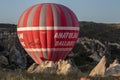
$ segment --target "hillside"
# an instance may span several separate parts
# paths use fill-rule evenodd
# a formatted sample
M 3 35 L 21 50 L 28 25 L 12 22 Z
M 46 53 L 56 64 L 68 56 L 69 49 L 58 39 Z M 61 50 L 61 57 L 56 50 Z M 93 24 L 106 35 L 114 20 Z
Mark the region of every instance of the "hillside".
M 120 43 L 120 24 L 105 24 L 101 23 L 89 22 L 80 22 L 81 28 L 80 36 L 78 37 L 86 37 L 94 39 L 97 39 L 103 42 L 106 41 L 112 42 L 117 43 L 115 42 Z

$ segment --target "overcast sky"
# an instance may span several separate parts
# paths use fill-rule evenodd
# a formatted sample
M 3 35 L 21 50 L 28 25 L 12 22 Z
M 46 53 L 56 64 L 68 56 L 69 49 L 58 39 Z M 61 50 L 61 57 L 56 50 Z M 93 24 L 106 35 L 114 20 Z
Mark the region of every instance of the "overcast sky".
M 1 0 L 0 3 L 0 23 L 12 23 L 17 24 L 18 19 L 20 15 L 21 15 L 24 10 L 33 5 L 41 3 L 57 3 L 62 4 L 68 7 L 73 10 L 73 11 L 76 15 L 78 17 L 79 21 L 92 21 L 100 23 L 120 23 L 120 0 Z

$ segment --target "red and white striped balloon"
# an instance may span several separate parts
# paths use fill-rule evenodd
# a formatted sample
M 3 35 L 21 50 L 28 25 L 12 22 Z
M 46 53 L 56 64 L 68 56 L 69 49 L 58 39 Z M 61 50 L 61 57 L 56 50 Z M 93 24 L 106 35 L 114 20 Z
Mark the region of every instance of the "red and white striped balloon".
M 31 7 L 24 11 L 23 13 L 20 17 L 18 22 L 17 31 L 19 39 L 22 45 L 27 52 L 32 58 L 35 62 L 39 64 L 44 61 L 49 60 L 53 61 L 57 61 L 60 59 L 65 59 L 65 58 L 71 50 L 76 42 L 77 38 L 78 38 L 79 30 L 79 24 L 77 18 L 73 12 L 68 8 L 64 6 L 59 4 L 49 3 L 44 3 L 42 4 L 38 4 Z

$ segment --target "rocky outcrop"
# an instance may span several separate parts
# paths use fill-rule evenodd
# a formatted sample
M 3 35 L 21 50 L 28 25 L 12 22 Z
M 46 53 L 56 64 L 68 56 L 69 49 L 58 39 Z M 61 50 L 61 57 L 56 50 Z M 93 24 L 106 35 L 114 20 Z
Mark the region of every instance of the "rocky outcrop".
M 64 74 L 64 75 L 68 74 L 72 74 L 75 73 L 73 74 L 77 73 L 81 73 L 81 72 L 77 67 L 77 66 L 70 61 L 67 61 L 61 60 L 57 62 L 58 67 L 57 68 L 57 74 Z
M 52 61 L 46 61 L 42 63 L 39 65 L 35 64 L 35 63 L 28 68 L 27 72 L 32 73 L 46 73 L 53 74 L 53 73 L 57 74 L 61 75 L 60 74 L 64 75 L 71 74 L 75 74 L 75 73 L 80 75 L 81 74 L 82 74 L 80 70 L 74 65 L 73 65 L 71 61 L 69 61 L 59 60 L 59 61 L 55 63 Z
M 106 48 L 107 48 L 104 43 L 103 43 L 98 40 L 94 39 L 90 39 L 86 37 L 82 37 L 78 39 L 77 44 L 81 44 L 84 48 L 89 54 L 88 56 L 94 60 L 95 61 L 99 62 L 101 58 L 101 56 L 102 58 L 107 51 L 106 50 Z
M 29 67 L 27 71 L 31 73 L 39 73 L 41 72 L 46 73 L 50 73 L 48 74 L 52 73 L 50 74 L 55 73 L 56 73 L 57 66 L 51 61 L 47 61 L 43 63 L 42 63 L 39 65 L 35 63 L 34 63 Z
M 100 61 L 90 73 L 89 76 L 104 76 L 106 69 L 106 57 L 104 55 L 103 57 Z
M 102 42 L 96 39 L 93 39 L 85 37 L 80 37 L 82 38 L 78 38 L 77 45 L 77 47 L 75 49 L 79 51 L 80 52 L 78 52 L 74 50 L 73 51 L 77 52 L 75 53 L 80 53 L 81 55 L 80 51 L 81 52 L 83 51 L 79 48 L 82 48 L 78 46 L 83 46 L 86 52 L 87 51 L 89 54 L 90 55 L 87 55 L 95 61 L 99 62 L 101 58 L 107 54 L 107 55 L 111 55 L 112 57 L 110 58 L 114 58 L 113 59 L 119 56 L 120 54 L 119 55 L 120 51 L 120 44 L 116 43 L 112 43 L 108 41 Z
M 116 58 L 111 64 L 109 58 L 106 58 L 106 56 L 103 56 L 99 63 L 94 67 L 96 68 L 92 68 L 94 69 L 90 72 L 89 76 L 120 76 L 120 65 L 118 60 Z

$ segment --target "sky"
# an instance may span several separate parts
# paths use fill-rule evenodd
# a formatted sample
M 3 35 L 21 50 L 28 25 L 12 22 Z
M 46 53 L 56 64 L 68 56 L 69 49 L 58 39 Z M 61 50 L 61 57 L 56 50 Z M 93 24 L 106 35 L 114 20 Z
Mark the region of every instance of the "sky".
M 23 12 L 25 10 L 29 7 L 36 4 L 43 3 L 55 3 L 62 4 L 70 8 L 76 15 L 79 21 L 91 21 L 99 23 L 120 23 L 120 0 L 1 0 L 0 3 L 0 23 L 6 23 L 17 24 L 18 20 L 20 16 Z

